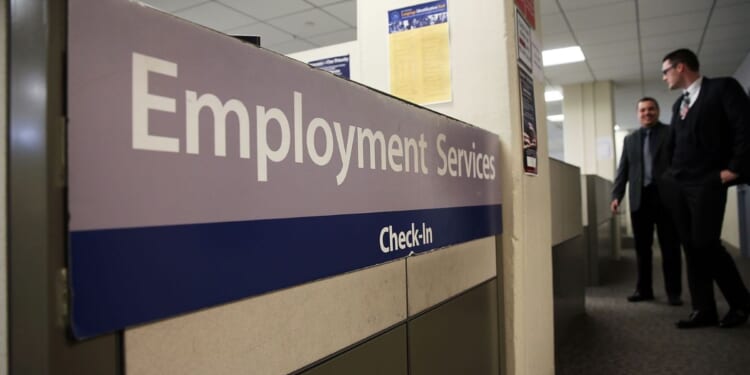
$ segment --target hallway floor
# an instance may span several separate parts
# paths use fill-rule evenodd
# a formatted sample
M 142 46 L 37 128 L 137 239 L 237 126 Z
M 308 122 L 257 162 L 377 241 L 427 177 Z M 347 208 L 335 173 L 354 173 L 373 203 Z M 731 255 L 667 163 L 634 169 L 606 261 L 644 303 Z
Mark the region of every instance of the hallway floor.
M 663 284 L 660 258 L 654 258 L 654 289 L 656 301 L 631 303 L 625 299 L 634 289 L 636 274 L 635 254 L 633 250 L 624 250 L 622 259 L 611 262 L 608 273 L 603 278 L 602 286 L 588 288 L 586 295 L 586 314 L 576 321 L 570 335 L 556 350 L 556 374 L 594 375 L 669 374 L 692 375 L 743 375 L 750 374 L 750 322 L 734 329 L 706 328 L 691 330 L 677 330 L 674 325 L 676 321 L 687 317 L 690 312 L 689 295 L 683 269 L 683 298 L 685 305 L 677 307 L 667 305 Z M 746 285 L 750 282 L 750 259 L 735 258 Z M 719 313 L 722 317 L 728 308 L 720 292 L 716 290 Z

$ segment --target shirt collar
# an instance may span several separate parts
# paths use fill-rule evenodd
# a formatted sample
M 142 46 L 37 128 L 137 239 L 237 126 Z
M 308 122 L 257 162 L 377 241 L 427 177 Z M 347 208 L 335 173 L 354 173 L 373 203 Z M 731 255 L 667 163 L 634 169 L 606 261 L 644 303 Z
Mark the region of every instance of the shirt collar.
M 691 104 L 696 100 L 701 88 L 703 77 L 701 76 L 691 84 L 687 89 L 683 91 L 683 94 L 688 92 L 690 100 Z

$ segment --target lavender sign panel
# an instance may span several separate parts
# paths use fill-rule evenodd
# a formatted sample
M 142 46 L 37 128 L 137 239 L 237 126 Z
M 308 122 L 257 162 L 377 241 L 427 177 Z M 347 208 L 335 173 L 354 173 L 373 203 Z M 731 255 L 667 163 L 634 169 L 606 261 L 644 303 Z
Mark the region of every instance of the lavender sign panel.
M 501 233 L 501 202 L 498 177 L 499 140 L 496 135 L 383 94 L 233 38 L 126 0 L 69 0 L 68 133 L 70 236 L 69 258 L 73 332 L 82 338 L 367 267 L 416 253 Z

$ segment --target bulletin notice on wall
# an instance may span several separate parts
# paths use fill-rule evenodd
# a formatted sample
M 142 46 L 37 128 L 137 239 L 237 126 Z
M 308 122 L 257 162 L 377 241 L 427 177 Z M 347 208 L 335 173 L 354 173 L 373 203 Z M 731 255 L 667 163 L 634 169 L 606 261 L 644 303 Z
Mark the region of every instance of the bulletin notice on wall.
M 343 78 L 350 79 L 350 55 L 343 55 L 339 56 L 321 59 L 308 62 L 309 65 L 329 72 L 335 75 Z
M 538 171 L 537 166 L 537 132 L 535 108 L 534 97 L 534 86 L 532 77 L 519 66 L 519 78 L 521 98 L 521 104 L 523 139 L 523 151 L 524 169 L 527 174 L 537 175 Z
M 535 28 L 535 13 L 534 0 L 515 0 L 515 3 L 519 10 L 523 15 L 526 19 L 531 27 L 531 28 Z
M 388 11 L 389 29 L 390 76 L 390 86 L 391 94 L 403 99 L 419 104 L 429 104 L 452 101 L 451 84 L 448 17 L 446 0 L 441 0 Z
M 532 71 L 532 57 L 533 53 L 532 38 L 532 33 L 528 24 L 524 19 L 518 9 L 516 15 L 516 24 L 517 46 L 518 61 L 529 71 Z

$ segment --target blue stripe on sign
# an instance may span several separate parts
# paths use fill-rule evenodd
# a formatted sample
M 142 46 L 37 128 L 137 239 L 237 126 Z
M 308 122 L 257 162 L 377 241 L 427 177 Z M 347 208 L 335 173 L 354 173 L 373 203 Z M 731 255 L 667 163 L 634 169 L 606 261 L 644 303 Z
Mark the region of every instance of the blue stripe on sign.
M 502 233 L 501 205 L 298 218 L 87 231 L 71 232 L 70 260 L 72 303 L 72 327 L 76 338 L 85 338 L 146 322 L 288 287 L 382 263 L 406 256 L 412 251 L 420 252 Z M 395 249 L 386 253 L 381 250 L 381 233 L 389 226 L 392 230 L 383 234 L 385 247 Z M 397 251 L 399 241 L 405 248 Z M 402 241 L 399 232 L 404 232 Z

